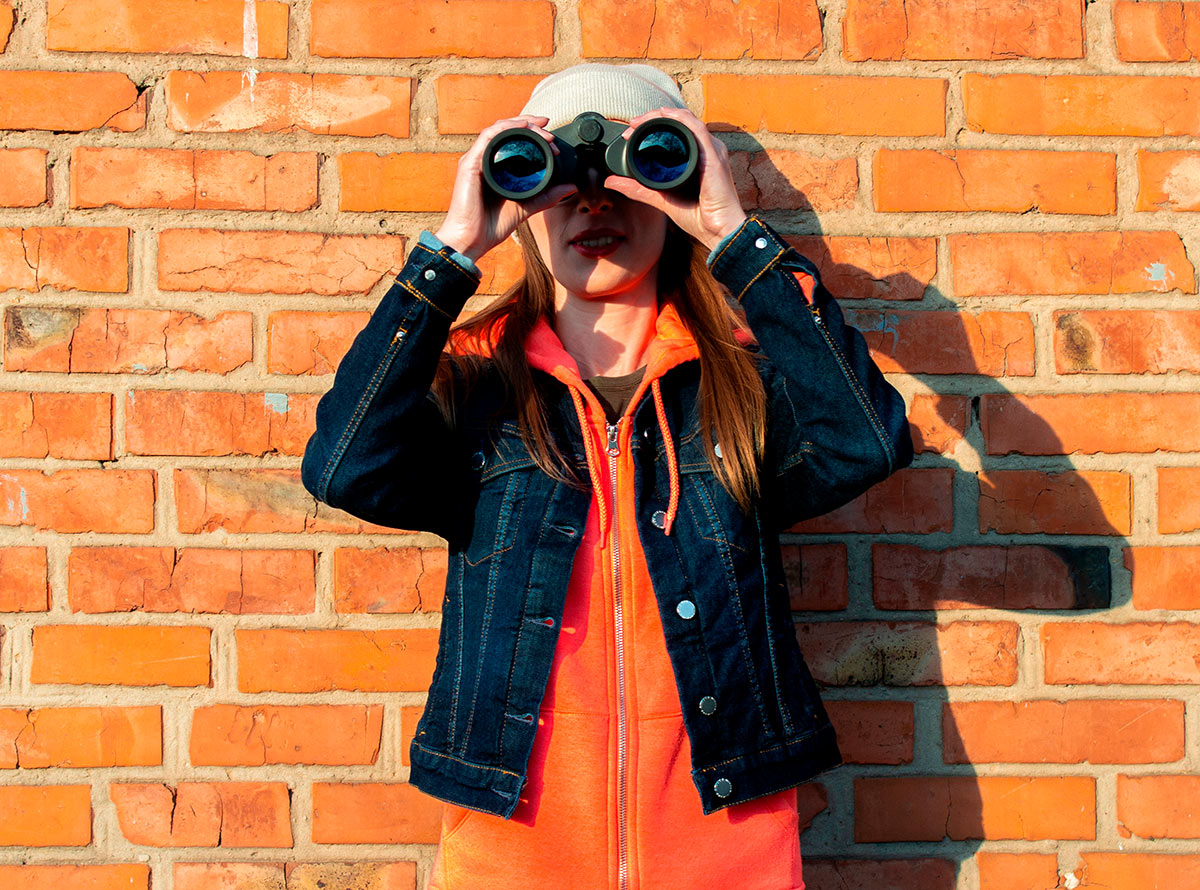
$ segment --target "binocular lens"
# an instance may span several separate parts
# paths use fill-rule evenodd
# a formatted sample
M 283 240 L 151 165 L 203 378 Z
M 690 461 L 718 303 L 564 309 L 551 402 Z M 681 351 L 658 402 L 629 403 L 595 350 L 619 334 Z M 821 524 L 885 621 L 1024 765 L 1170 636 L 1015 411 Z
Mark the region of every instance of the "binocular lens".
M 497 185 L 513 193 L 524 193 L 531 192 L 537 188 L 547 174 L 547 163 L 544 151 L 538 143 L 529 138 L 517 136 L 501 142 L 494 149 L 489 159 L 491 175 Z
M 657 129 L 649 132 L 639 139 L 629 156 L 640 174 L 648 180 L 655 183 L 669 183 L 678 179 L 687 172 L 691 154 L 689 147 L 677 133 L 667 129 Z

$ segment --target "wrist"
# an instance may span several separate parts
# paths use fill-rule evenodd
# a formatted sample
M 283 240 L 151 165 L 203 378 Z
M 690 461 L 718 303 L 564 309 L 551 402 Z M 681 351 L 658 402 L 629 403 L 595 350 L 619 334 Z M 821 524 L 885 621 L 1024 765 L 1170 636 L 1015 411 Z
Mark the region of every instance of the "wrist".
M 702 239 L 706 248 L 711 251 L 744 225 L 748 216 L 743 212 L 726 214 L 715 227 L 710 229 L 706 237 Z
M 472 240 L 459 230 L 443 226 L 433 233 L 438 240 L 455 252 L 467 257 L 472 263 L 476 262 L 487 252 L 487 248 L 480 249 Z

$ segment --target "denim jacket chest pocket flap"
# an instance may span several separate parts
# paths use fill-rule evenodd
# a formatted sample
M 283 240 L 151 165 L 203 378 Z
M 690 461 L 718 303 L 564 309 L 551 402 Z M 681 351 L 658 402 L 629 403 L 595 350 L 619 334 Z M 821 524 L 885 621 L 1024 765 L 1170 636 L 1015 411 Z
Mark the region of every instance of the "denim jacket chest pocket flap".
M 479 431 L 476 448 L 469 453 L 470 470 L 478 476 L 477 501 L 473 511 L 475 519 L 464 550 L 464 558 L 469 565 L 477 565 L 511 548 L 516 540 L 527 489 L 536 470 L 536 463 L 526 448 L 516 423 L 506 422 L 488 431 Z

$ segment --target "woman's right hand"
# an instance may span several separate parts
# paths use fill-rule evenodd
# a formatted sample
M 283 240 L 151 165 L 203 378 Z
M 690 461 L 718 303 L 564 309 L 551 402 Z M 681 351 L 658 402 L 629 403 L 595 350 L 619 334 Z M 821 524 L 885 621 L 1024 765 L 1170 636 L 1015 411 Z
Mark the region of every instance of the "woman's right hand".
M 578 191 L 575 185 L 565 184 L 554 186 L 532 199 L 520 202 L 502 199 L 486 190 L 482 172 L 484 154 L 489 141 L 503 130 L 518 127 L 531 129 L 546 139 L 557 155 L 553 134 L 544 128 L 548 121 L 545 117 L 525 115 L 498 121 L 481 132 L 475 142 L 459 161 L 449 209 L 443 223 L 434 235 L 444 244 L 475 261 L 504 240 L 527 218 L 554 205 Z

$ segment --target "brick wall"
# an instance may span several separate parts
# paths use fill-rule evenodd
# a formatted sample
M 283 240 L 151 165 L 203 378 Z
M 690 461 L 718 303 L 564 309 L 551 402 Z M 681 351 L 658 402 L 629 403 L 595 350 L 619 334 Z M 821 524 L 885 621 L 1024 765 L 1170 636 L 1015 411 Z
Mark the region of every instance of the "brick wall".
M 520 105 L 537 77 L 584 58 L 652 59 L 680 80 L 686 96 L 729 144 L 743 197 L 816 260 L 910 403 L 918 462 L 846 508 L 797 528 L 785 541 L 799 637 L 827 694 L 850 764 L 799 791 L 810 890 L 1200 889 L 1200 623 L 1200 326 L 1194 262 L 1200 248 L 1200 3 L 1054 0 L 292 0 L 0 0 L 0 292 L 4 316 L 0 412 L 0 884 L 20 890 L 307 890 L 319 887 L 408 890 L 424 885 L 441 809 L 406 784 L 406 749 L 432 668 L 446 555 L 436 538 L 374 527 L 313 503 L 296 470 L 320 392 L 421 228 L 436 226 L 469 134 Z M 486 260 L 484 292 L 497 293 L 515 275 L 516 256 L 504 248 Z

